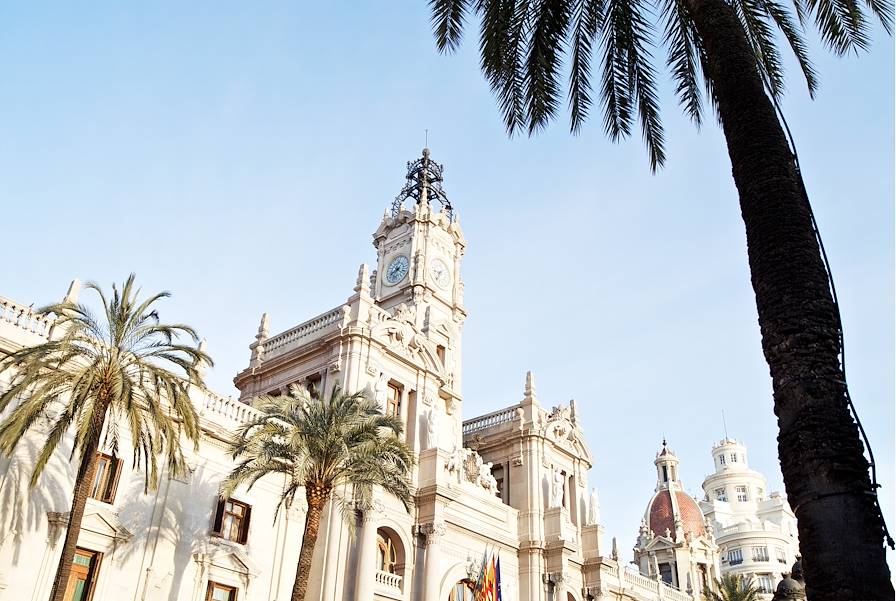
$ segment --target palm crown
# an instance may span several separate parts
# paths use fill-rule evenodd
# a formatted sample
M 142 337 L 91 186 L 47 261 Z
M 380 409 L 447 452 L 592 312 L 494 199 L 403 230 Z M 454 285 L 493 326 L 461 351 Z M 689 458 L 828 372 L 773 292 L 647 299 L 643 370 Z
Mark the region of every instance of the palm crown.
M 725 574 L 717 584 L 718 592 L 712 591 L 708 589 L 704 589 L 704 598 L 708 601 L 759 601 L 761 598 L 761 591 L 753 583 L 751 578 L 746 578 L 740 575 Z
M 659 111 L 653 48 L 659 40 L 666 48 L 666 64 L 674 81 L 677 98 L 696 125 L 702 123 L 701 79 L 712 99 L 711 83 L 703 75 L 706 56 L 693 20 L 694 0 L 430 0 L 435 37 L 440 51 L 454 51 L 460 42 L 466 17 L 472 12 L 480 18 L 480 40 L 481 68 L 500 104 L 506 128 L 512 134 L 526 127 L 531 135 L 556 116 L 561 104 L 563 56 L 569 50 L 568 97 L 573 134 L 579 131 L 593 104 L 592 59 L 595 49 L 599 52 L 600 99 L 604 108 L 604 126 L 613 141 L 630 135 L 637 113 L 653 170 L 665 162 L 664 137 Z M 892 30 L 892 2 L 884 0 L 842 0 L 793 0 L 793 11 L 777 0 L 725 0 L 734 10 L 743 27 L 760 72 L 773 96 L 780 96 L 784 86 L 781 55 L 774 41 L 778 28 L 797 58 L 811 95 L 818 85 L 801 31 L 812 19 L 826 45 L 839 55 L 869 47 L 869 12 L 878 19 L 889 34 Z
M 224 493 L 229 494 L 242 484 L 252 485 L 268 473 L 279 473 L 285 475 L 286 485 L 281 497 L 281 505 L 290 502 L 301 487 L 306 489 L 307 496 L 325 500 L 333 493 L 348 519 L 352 517 L 351 507 L 369 505 L 374 486 L 378 485 L 399 499 L 407 506 L 411 499 L 409 472 L 414 462 L 411 452 L 398 437 L 402 430 L 400 418 L 384 415 L 375 402 L 367 398 L 363 392 L 345 394 L 337 385 L 328 398 L 313 397 L 306 388 L 292 385 L 290 395 L 260 397 L 255 406 L 263 413 L 240 428 L 232 448 L 234 457 L 240 460 L 225 483 Z M 343 485 L 352 485 L 352 499 L 345 499 L 334 492 Z
M 73 456 L 78 451 L 81 463 L 105 426 L 104 445 L 118 455 L 121 428 L 128 430 L 133 444 L 135 466 L 146 465 L 145 482 L 147 489 L 158 480 L 158 454 L 164 455 L 171 470 L 177 473 L 184 465 L 180 444 L 181 434 L 196 443 L 198 439 L 197 416 L 189 397 L 189 385 L 202 383 L 201 364 L 211 365 L 211 359 L 201 350 L 177 341 L 182 335 L 198 342 L 196 332 L 187 325 L 162 325 L 153 305 L 170 294 L 165 291 L 138 302 L 140 290 L 135 288 L 133 273 L 119 290 L 115 285 L 110 299 L 106 297 L 98 285 L 91 283 L 86 286 L 100 297 L 103 313 L 99 318 L 85 305 L 67 301 L 40 309 L 57 316 L 50 340 L 37 346 L 24 348 L 0 360 L 0 372 L 9 369 L 15 373 L 10 387 L 0 395 L 0 412 L 19 399 L 24 399 L 0 425 L 0 450 L 8 455 L 31 427 L 41 419 L 49 419 L 50 429 L 33 470 L 31 485 L 35 485 L 59 442 L 74 424 Z

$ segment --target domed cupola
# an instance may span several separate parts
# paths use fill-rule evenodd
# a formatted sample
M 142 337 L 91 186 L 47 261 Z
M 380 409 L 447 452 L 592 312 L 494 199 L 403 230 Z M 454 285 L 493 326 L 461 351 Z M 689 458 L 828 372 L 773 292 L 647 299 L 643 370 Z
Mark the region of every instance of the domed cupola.
M 655 535 L 670 538 L 675 541 L 682 541 L 687 536 L 703 536 L 706 532 L 702 512 L 694 499 L 684 492 L 678 476 L 678 468 L 679 460 L 663 439 L 662 449 L 657 453 L 654 463 L 657 469 L 657 481 L 655 493 L 648 505 L 644 519 L 647 526 Z
M 634 550 L 635 561 L 642 575 L 661 580 L 699 598 L 705 589 L 711 589 L 719 572 L 718 548 L 704 522 L 703 515 L 697 502 L 685 492 L 679 477 L 679 460 L 663 439 L 662 447 L 655 457 L 654 463 L 657 473 L 657 480 L 654 493 L 647 505 Z

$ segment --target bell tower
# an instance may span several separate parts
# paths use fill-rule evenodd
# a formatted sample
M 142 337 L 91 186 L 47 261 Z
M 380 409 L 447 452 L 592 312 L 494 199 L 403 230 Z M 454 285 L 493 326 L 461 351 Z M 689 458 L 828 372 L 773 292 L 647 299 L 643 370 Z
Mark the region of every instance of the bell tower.
M 419 159 L 408 162 L 405 185 L 385 213 L 373 237 L 373 244 L 377 251 L 377 267 L 372 278 L 372 296 L 380 308 L 390 311 L 404 304 L 414 313 L 419 329 L 424 330 L 441 323 L 456 357 L 460 356 L 460 331 L 467 314 L 463 306 L 463 282 L 460 276 L 460 264 L 466 245 L 458 218 L 443 188 L 443 166 L 430 159 L 430 149 L 424 148 Z

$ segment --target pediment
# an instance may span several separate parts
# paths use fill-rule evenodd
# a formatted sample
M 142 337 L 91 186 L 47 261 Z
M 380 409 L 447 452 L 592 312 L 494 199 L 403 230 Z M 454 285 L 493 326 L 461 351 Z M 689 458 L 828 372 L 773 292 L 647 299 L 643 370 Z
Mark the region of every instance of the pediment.
M 233 572 L 247 576 L 254 576 L 259 574 L 260 570 L 257 565 L 249 556 L 241 545 L 231 543 L 222 539 L 212 538 L 207 544 L 204 553 L 194 553 L 194 560 L 207 564 L 212 567 Z
M 650 552 L 669 549 L 677 546 L 673 540 L 664 536 L 654 536 L 643 549 L 643 551 Z
M 593 465 L 593 457 L 584 440 L 578 427 L 570 421 L 570 419 L 562 415 L 551 417 L 547 422 L 542 431 L 542 435 L 556 444 L 566 449 L 574 455 Z
M 129 540 L 133 535 L 130 531 L 125 528 L 119 518 L 115 513 L 101 508 L 95 508 L 86 510 L 82 520 L 81 530 L 91 532 L 98 535 L 122 541 Z

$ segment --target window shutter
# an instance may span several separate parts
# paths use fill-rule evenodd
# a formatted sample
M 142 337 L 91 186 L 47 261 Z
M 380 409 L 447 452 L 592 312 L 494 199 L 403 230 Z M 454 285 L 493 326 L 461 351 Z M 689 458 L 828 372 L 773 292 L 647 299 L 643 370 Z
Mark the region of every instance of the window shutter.
M 213 532 L 216 534 L 220 534 L 221 532 L 224 510 L 225 506 L 225 502 L 224 498 L 219 496 L 215 512 L 214 521 Z
M 122 466 L 122 460 L 112 457 L 110 468 L 112 472 L 107 479 L 107 485 L 102 500 L 110 504 L 114 502 Z
M 239 542 L 242 544 L 246 543 L 248 539 L 248 533 L 250 525 L 251 519 L 251 506 L 247 504 L 245 507 L 245 516 L 243 520 L 240 534 L 240 538 Z

